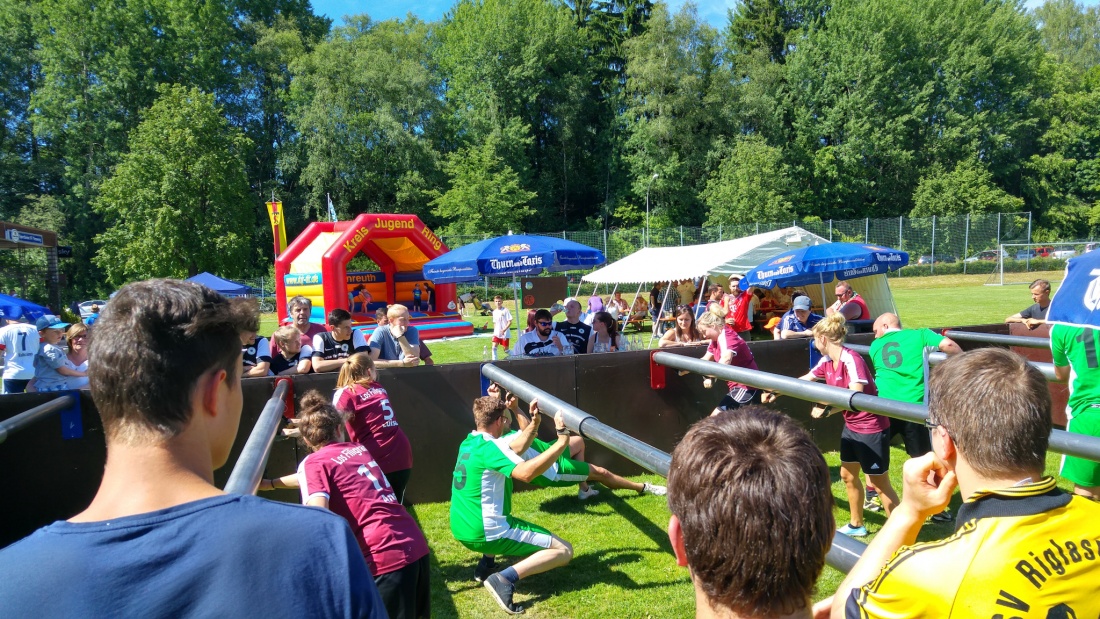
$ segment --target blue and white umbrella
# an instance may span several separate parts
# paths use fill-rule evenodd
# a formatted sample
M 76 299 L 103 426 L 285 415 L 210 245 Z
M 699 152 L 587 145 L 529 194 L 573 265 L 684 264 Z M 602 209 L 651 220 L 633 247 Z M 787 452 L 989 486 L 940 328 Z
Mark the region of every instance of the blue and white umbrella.
M 14 320 L 22 318 L 26 319 L 32 323 L 39 318 L 44 315 L 53 313 L 48 308 L 16 297 L 4 294 L 0 294 L 0 319 L 10 319 Z M 0 320 L 1 325 L 4 320 Z
M 1052 300 L 1047 315 L 1047 322 L 1085 327 L 1100 328 L 1100 251 L 1095 250 L 1070 259 L 1067 263 L 1065 278 Z
M 600 265 L 606 261 L 602 252 L 585 245 L 553 237 L 522 235 L 506 235 L 485 240 L 453 250 L 426 263 L 423 268 L 424 277 L 436 283 L 453 283 L 473 281 L 483 276 L 503 276 L 536 275 L 546 270 L 556 272 L 588 268 Z
M 454 283 L 474 281 L 483 276 L 514 276 L 536 275 L 544 271 L 559 272 L 594 267 L 603 264 L 606 260 L 603 253 L 585 245 L 553 237 L 525 235 L 506 235 L 485 240 L 453 250 L 426 263 L 423 268 L 423 277 L 436 283 Z M 520 308 L 517 286 L 513 285 L 516 311 Z M 514 319 L 518 339 L 520 320 Z
M 755 287 L 764 288 L 802 286 L 816 283 L 823 284 L 838 278 L 846 280 L 883 273 L 901 268 L 909 263 L 908 252 L 876 245 L 856 243 L 841 243 L 837 242 L 810 246 L 784 252 L 765 261 L 749 271 L 741 281 L 741 288 Z

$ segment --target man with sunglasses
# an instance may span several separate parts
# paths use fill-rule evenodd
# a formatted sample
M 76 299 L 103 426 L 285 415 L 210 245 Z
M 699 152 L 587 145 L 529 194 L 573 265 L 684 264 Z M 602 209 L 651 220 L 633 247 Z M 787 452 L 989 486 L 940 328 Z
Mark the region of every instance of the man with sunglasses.
M 855 292 L 847 281 L 837 281 L 835 292 L 837 300 L 829 307 L 825 311 L 826 316 L 839 312 L 849 321 L 870 319 L 871 315 L 867 305 L 860 295 Z
M 539 309 L 535 314 L 535 329 L 524 333 L 518 338 L 513 354 L 531 357 L 566 355 L 569 343 L 561 331 L 555 331 L 551 313 L 545 309 Z
M 1044 475 L 1051 423 L 1051 398 L 1045 377 L 1022 357 L 1004 349 L 985 348 L 952 356 L 934 370 L 930 383 L 928 425 L 932 435 L 932 452 L 905 462 L 903 498 L 831 599 L 815 605 L 815 616 L 823 616 L 826 604 L 831 604 L 831 617 L 1100 617 L 1100 599 L 1095 588 L 1100 579 L 1100 547 L 1095 526 L 1100 520 L 1100 504 L 1060 491 L 1052 477 Z M 947 506 L 957 485 L 962 497 L 954 535 L 944 540 L 915 543 L 924 520 Z

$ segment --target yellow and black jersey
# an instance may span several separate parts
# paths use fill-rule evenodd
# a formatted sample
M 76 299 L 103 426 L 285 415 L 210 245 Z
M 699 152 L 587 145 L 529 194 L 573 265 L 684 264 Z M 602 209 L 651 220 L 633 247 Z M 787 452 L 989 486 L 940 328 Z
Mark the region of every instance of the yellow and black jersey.
M 900 548 L 872 582 L 852 592 L 846 604 L 847 618 L 891 617 L 1066 618 L 1100 617 L 1100 504 L 1068 495 L 1057 489 L 1053 478 L 1047 477 L 1037 483 L 974 493 L 959 510 L 955 535 L 943 540 Z

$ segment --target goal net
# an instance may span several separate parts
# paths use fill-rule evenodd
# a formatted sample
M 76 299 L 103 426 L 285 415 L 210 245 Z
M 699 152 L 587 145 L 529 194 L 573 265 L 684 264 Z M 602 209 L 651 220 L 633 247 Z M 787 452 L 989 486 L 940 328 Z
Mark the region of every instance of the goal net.
M 1036 279 L 1060 280 L 1063 276 L 1067 260 L 1094 248 L 1098 244 L 1083 242 L 1055 242 L 1051 243 L 1004 243 L 999 245 L 997 250 L 988 250 L 967 258 L 970 262 L 980 264 L 984 262 L 992 263 L 986 285 L 994 285 L 1029 284 Z

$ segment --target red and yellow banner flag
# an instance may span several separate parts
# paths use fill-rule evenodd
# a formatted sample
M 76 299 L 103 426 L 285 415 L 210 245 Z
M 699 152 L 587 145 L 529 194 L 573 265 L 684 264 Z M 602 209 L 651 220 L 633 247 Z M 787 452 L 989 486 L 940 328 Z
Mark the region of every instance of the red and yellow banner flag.
M 266 203 L 269 216 L 273 232 L 275 256 L 279 256 L 287 247 L 287 243 L 285 227 L 285 223 L 281 201 L 271 201 Z

